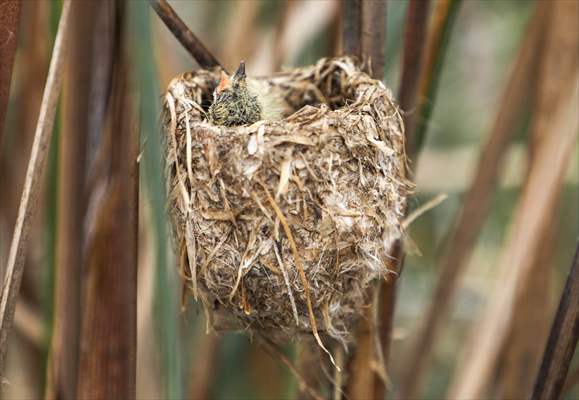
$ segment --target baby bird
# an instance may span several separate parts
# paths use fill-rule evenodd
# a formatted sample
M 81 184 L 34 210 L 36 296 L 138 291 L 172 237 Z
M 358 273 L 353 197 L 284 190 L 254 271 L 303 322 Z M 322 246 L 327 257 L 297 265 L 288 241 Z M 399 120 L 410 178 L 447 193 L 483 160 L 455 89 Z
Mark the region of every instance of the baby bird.
M 281 118 L 281 109 L 280 102 L 268 89 L 265 85 L 253 79 L 247 78 L 245 70 L 245 64 L 242 60 L 238 69 L 232 77 L 227 76 L 223 71 L 221 74 L 221 79 L 213 95 L 213 102 L 209 109 L 208 116 L 211 123 L 218 125 L 231 126 L 248 125 L 263 119 L 273 120 Z

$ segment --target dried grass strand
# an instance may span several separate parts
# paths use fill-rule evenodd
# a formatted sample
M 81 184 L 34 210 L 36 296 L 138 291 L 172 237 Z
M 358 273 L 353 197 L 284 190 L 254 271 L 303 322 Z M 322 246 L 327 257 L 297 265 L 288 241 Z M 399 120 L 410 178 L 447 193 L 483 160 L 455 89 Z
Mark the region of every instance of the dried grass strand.
M 280 251 L 275 243 L 273 246 L 276 258 L 284 279 L 284 281 L 288 290 L 288 294 L 290 301 L 295 321 L 297 326 L 299 326 L 299 320 L 297 308 L 289 280 L 287 272 L 280 254 Z
M 174 100 L 171 94 L 167 92 L 166 97 L 166 104 L 168 104 L 170 112 L 170 132 L 171 156 L 177 161 L 176 135 L 177 123 L 177 117 L 175 108 L 174 104 Z M 175 163 L 177 174 L 177 178 L 179 183 L 179 187 L 183 198 L 184 204 L 190 205 L 190 197 L 184 184 L 181 178 L 181 173 L 179 163 Z
M 432 199 L 415 210 L 406 217 L 402 222 L 402 227 L 406 230 L 414 221 L 425 213 L 436 207 L 448 198 L 448 196 L 445 192 L 436 196 Z
M 190 216 L 186 220 L 186 231 L 185 236 L 186 248 L 186 252 L 188 261 L 189 271 L 191 277 L 192 285 L 193 296 L 196 301 L 198 299 L 197 276 L 197 261 L 196 242 Z
M 310 287 L 307 280 L 302 262 L 293 235 L 285 217 L 264 183 L 257 179 L 258 183 L 262 188 L 272 208 L 275 212 L 280 221 L 288 239 L 296 264 L 303 287 L 305 292 L 308 311 L 312 332 L 318 344 L 329 357 L 333 365 L 340 371 L 340 367 L 336 364 L 332 355 L 324 345 L 319 335 L 311 300 Z

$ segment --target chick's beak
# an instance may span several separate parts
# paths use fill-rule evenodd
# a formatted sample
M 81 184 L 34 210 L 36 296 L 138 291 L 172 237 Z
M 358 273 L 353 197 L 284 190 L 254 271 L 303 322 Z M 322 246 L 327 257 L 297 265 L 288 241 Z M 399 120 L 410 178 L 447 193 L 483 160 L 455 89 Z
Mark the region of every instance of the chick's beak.
M 216 93 L 220 93 L 222 91 L 230 85 L 230 80 L 226 73 L 222 71 L 221 74 L 220 81 L 216 89 L 215 90 Z
M 242 80 L 246 78 L 245 66 L 245 62 L 243 61 L 241 61 L 239 66 L 237 70 L 234 75 L 234 79 L 238 80 Z

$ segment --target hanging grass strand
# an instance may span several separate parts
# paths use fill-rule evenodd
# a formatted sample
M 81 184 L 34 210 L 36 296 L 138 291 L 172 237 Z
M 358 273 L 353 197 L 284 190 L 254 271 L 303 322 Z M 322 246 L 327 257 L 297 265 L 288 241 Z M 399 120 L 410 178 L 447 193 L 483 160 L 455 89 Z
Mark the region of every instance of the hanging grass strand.
M 259 180 L 257 181 L 262 188 L 272 208 L 275 212 L 280 221 L 288 239 L 294 258 L 305 293 L 309 317 L 312 329 L 312 332 L 318 344 L 330 358 L 333 365 L 340 371 L 339 367 L 335 362 L 333 357 L 324 345 L 319 335 L 316 321 L 312 305 L 310 289 L 304 270 L 298 249 L 287 221 L 279 207 L 269 192 L 266 185 Z

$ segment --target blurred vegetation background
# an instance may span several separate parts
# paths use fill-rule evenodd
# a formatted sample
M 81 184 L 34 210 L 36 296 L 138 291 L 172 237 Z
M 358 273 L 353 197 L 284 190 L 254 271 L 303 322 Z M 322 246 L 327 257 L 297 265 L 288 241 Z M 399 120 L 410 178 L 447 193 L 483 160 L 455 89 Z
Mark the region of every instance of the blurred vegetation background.
M 139 132 L 139 197 L 136 398 L 294 398 L 298 389 L 292 373 L 242 333 L 206 334 L 206 322 L 201 307 L 188 298 L 182 301 L 181 287 L 166 223 L 164 185 L 162 175 L 159 126 L 161 95 L 173 77 L 198 67 L 145 1 L 129 1 L 122 13 L 124 34 L 125 76 L 130 85 L 123 107 L 137 111 L 129 125 Z M 449 199 L 421 216 L 410 226 L 405 265 L 399 279 L 391 353 L 387 365 L 392 394 L 399 391 L 421 326 L 435 290 L 453 226 L 477 170 L 478 158 L 489 136 L 516 60 L 540 2 L 516 0 L 465 0 L 460 3 L 447 43 L 424 145 L 411 165 L 417 190 L 409 205 L 411 211 L 444 192 Z M 82 212 L 89 216 L 99 201 L 100 146 L 107 136 L 99 136 L 94 125 L 106 112 L 93 81 L 122 73 L 106 70 L 106 41 L 89 48 L 89 42 L 82 39 L 67 61 L 63 92 L 54 128 L 38 211 L 32 225 L 30 243 L 8 355 L 5 391 L 6 398 L 23 399 L 42 398 L 47 391 L 50 347 L 55 326 L 58 270 L 57 251 L 59 241 L 72 240 L 62 246 L 77 246 L 81 258 L 90 248 L 87 237 L 99 220 L 93 215 L 77 227 L 77 234 L 85 238 L 59 237 L 61 213 Z M 281 69 L 314 63 L 320 58 L 339 53 L 341 44 L 341 1 L 328 0 L 296 1 L 221 1 L 170 1 L 183 20 L 230 71 L 242 60 L 246 60 L 248 75 L 266 75 Z M 536 146 L 532 126 L 538 112 L 548 113 L 527 99 L 499 170 L 499 183 L 491 195 L 488 214 L 434 345 L 420 396 L 443 399 L 458 375 L 472 332 L 504 278 L 502 255 L 505 250 Z M 501 397 L 515 381 L 532 385 L 579 236 L 579 154 L 575 136 L 553 211 L 544 229 L 548 232 L 536 262 L 541 264 L 529 287 L 524 309 L 514 311 L 513 320 L 521 317 L 520 331 L 505 342 L 490 377 L 487 395 Z M 22 1 L 16 56 L 6 120 L 0 150 L 0 275 L 6 261 L 62 3 L 61 1 Z M 399 93 L 408 0 L 388 0 L 385 48 L 385 83 L 395 93 Z M 88 113 L 86 143 L 77 144 L 88 150 L 78 166 L 81 178 L 61 173 L 59 167 L 76 168 L 63 158 L 67 151 L 60 142 L 61 136 L 79 124 L 69 113 Z M 74 202 L 63 208 L 58 195 L 67 185 L 76 185 L 76 195 L 90 197 L 85 210 L 74 211 Z M 509 375 L 508 368 L 520 368 L 510 350 L 519 342 L 530 343 L 523 358 L 529 365 L 526 379 Z M 576 353 L 570 370 L 576 385 L 566 388 L 563 398 L 579 398 L 578 371 L 579 359 Z M 106 35 L 103 12 L 95 11 L 91 35 Z M 74 76 L 74 65 L 84 58 L 90 75 Z M 532 73 L 526 86 L 540 86 L 544 75 Z M 577 90 L 576 70 L 571 80 L 560 84 Z M 88 79 L 94 84 L 77 92 L 73 87 Z M 577 37 L 577 18 L 567 35 Z M 297 350 L 289 344 L 285 353 L 293 358 Z M 87 280 L 86 270 L 78 270 L 80 280 Z M 112 137 L 123 133 L 112 128 Z

